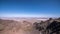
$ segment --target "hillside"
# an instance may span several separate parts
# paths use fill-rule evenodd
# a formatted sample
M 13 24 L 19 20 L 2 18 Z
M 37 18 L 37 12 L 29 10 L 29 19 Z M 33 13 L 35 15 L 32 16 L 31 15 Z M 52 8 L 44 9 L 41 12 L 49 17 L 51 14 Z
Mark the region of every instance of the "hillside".
M 1 19 L 0 20 L 0 34 L 38 34 L 36 33 L 40 34 L 38 33 L 40 32 L 34 29 L 32 24 L 33 22 L 32 23 L 27 21 L 28 20 L 23 21 L 25 20 L 21 21 L 23 22 L 19 21 L 10 20 L 8 19 L 9 20 Z

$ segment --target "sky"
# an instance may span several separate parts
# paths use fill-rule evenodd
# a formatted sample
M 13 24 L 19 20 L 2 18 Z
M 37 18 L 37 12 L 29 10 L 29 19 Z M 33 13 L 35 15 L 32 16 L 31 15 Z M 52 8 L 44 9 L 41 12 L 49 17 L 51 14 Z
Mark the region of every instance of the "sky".
M 0 17 L 60 17 L 60 0 L 0 0 Z

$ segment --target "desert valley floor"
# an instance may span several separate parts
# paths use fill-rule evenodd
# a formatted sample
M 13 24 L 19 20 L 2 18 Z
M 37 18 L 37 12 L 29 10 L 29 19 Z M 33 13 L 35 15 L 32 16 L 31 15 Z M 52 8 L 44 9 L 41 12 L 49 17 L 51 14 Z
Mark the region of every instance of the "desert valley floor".
M 40 22 L 41 20 L 44 20 L 44 19 L 40 19 L 40 20 L 36 18 L 2 18 L 0 19 L 0 34 L 40 34 L 40 32 L 38 30 L 36 30 L 33 28 L 33 25 L 32 25 L 34 22 Z M 45 20 L 46 20 L 46 19 Z

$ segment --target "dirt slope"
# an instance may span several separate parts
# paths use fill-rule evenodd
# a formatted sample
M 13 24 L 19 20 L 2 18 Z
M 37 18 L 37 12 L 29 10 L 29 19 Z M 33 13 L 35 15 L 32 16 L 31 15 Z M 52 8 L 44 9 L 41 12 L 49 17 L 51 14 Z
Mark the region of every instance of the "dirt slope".
M 39 34 L 40 32 L 34 29 L 32 23 L 27 21 L 21 21 L 23 22 L 11 20 L 4 20 L 0 19 L 0 34 Z

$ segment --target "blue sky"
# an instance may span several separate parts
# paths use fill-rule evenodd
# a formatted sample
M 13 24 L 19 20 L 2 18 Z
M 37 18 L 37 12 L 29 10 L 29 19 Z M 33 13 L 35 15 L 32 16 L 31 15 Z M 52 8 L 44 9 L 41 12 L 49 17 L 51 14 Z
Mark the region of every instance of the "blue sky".
M 0 17 L 60 17 L 60 0 L 0 0 Z

